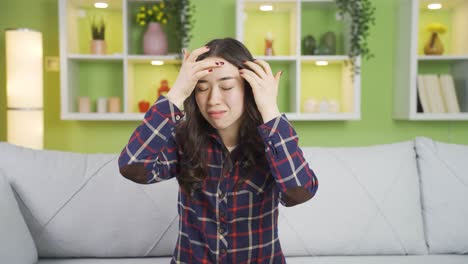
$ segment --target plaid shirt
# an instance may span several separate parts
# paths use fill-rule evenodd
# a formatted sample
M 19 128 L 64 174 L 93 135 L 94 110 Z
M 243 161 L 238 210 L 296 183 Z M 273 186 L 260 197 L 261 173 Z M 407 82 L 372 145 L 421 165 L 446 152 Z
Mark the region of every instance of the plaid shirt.
M 178 194 L 179 232 L 171 263 L 233 263 L 238 264 L 247 263 L 285 263 L 278 235 L 278 203 L 288 206 L 284 199 L 286 191 L 290 188 L 302 186 L 312 197 L 317 192 L 318 180 L 304 159 L 302 152 L 298 145 L 298 137 L 286 117 L 283 115 L 257 127 L 264 142 L 266 159 L 269 166 L 257 166 L 251 179 L 241 184 L 237 190 L 233 192 L 233 186 L 239 176 L 245 173 L 241 162 L 236 161 L 238 147 L 231 152 L 231 157 L 225 157 L 222 140 L 217 133 L 210 135 L 213 139 L 208 147 L 208 174 L 195 198 L 191 201 L 180 188 Z M 161 95 L 145 115 L 144 120 L 136 129 L 119 157 L 119 166 L 122 170 L 125 166 L 139 164 L 139 174 L 145 178 L 139 182 L 150 184 L 178 177 L 180 157 L 183 153 L 178 149 L 175 139 L 175 125 L 183 119 L 183 113 L 165 97 Z M 231 170 L 223 175 L 223 165 L 226 158 L 231 158 L 233 166 Z

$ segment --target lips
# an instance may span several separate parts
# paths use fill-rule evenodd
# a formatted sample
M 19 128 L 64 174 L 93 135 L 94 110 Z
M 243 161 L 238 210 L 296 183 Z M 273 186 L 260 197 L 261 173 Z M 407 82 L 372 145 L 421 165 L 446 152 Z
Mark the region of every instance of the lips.
M 219 118 L 223 116 L 223 114 L 227 111 L 208 111 L 208 115 L 213 118 Z

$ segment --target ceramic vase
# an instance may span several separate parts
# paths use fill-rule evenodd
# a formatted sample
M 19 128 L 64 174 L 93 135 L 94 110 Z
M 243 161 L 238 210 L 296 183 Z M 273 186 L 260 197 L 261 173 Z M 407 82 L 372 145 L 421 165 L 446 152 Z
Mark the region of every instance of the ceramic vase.
M 166 33 L 164 32 L 160 23 L 150 22 L 148 25 L 147 29 L 144 34 L 143 41 L 143 50 L 144 54 L 151 55 L 167 55 L 168 49 L 168 43 Z

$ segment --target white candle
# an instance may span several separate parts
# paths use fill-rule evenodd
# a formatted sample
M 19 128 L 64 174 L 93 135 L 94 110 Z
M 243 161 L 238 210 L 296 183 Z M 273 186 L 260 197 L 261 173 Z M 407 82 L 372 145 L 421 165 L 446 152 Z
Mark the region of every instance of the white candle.
M 107 98 L 105 97 L 101 97 L 97 99 L 97 112 L 99 113 L 103 113 L 107 112 Z

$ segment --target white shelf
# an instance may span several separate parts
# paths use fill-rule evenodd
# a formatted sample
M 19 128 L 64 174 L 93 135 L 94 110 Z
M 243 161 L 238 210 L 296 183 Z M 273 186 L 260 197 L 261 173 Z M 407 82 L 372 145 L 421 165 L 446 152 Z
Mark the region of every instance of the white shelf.
M 445 114 L 425 113 L 418 113 L 413 116 L 410 120 L 430 120 L 437 121 L 450 120 L 459 121 L 468 120 L 468 113 L 449 113 Z
M 329 120 L 358 120 L 360 119 L 360 115 L 356 113 L 285 113 L 288 119 L 292 121 L 302 121 L 315 120 L 319 121 L 320 120 L 324 121 Z
M 78 60 L 88 61 L 97 60 L 123 60 L 124 56 L 122 55 L 97 55 L 79 54 L 69 54 L 68 57 L 69 59 Z
M 61 119 L 66 120 L 84 120 L 93 121 L 91 120 L 100 121 L 139 121 L 143 120 L 144 116 L 144 113 L 62 113 Z
M 468 1 L 450 0 L 436 1 L 443 4 L 441 10 L 428 10 L 426 5 L 433 1 L 421 0 L 399 0 L 397 14 L 396 41 L 397 39 L 395 73 L 395 82 L 393 104 L 393 118 L 400 120 L 412 120 L 417 121 L 468 120 L 468 53 L 466 47 L 468 39 L 468 17 L 466 13 L 468 9 Z M 418 95 L 417 78 L 419 74 L 443 74 L 441 73 L 453 75 L 458 101 L 461 113 L 424 113 L 418 112 Z M 427 24 L 436 21 L 440 22 L 439 18 L 448 30 L 441 38 L 444 45 L 444 55 L 422 55 L 423 44 L 427 43 L 427 36 L 428 32 L 424 31 Z
M 297 56 L 255 56 L 254 55 L 255 59 L 259 59 L 267 61 L 289 61 L 293 62 L 297 60 Z
M 144 62 L 156 60 L 169 61 L 176 61 L 180 62 L 180 57 L 179 59 L 178 55 L 173 54 L 173 55 L 158 56 L 144 55 L 129 55 L 126 57 L 130 60 L 135 61 L 139 61 Z
M 345 61 L 349 60 L 349 57 L 346 55 L 303 55 L 299 58 L 303 61 Z
M 419 61 L 445 60 L 468 60 L 468 55 L 419 55 L 418 58 Z

